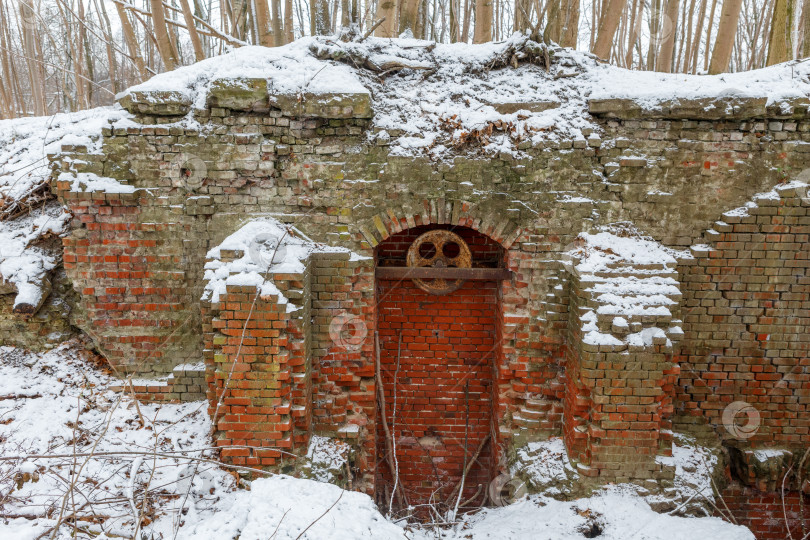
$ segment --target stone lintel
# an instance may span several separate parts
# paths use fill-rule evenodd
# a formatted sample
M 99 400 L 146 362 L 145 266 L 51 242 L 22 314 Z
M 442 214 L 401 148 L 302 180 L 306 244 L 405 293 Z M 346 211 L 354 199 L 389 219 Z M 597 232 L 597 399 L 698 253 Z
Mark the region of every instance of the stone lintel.
M 166 116 L 184 116 L 191 110 L 191 102 L 190 98 L 181 92 L 175 91 L 156 91 L 130 91 L 117 101 L 123 108 L 132 114 L 139 115 Z
M 627 98 L 593 99 L 589 100 L 589 112 L 593 115 L 611 117 L 625 120 L 634 119 L 657 119 L 680 120 L 688 119 L 701 120 L 743 120 L 757 118 L 764 118 L 768 112 L 766 108 L 767 98 L 763 97 L 750 98 L 746 97 L 705 97 L 707 98 L 662 100 L 653 106 L 644 106 L 636 100 Z
M 310 117 L 332 119 L 365 118 L 371 118 L 373 114 L 370 93 L 319 93 L 303 92 L 299 94 L 270 94 L 270 104 L 279 109 L 286 116 Z

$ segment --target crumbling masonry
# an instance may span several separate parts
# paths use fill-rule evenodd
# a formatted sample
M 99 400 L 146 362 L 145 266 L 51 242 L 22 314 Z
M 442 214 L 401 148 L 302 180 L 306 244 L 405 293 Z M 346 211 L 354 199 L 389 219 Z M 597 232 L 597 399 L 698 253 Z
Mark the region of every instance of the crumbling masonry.
M 805 183 L 793 181 L 810 163 L 810 100 L 803 98 L 771 108 L 763 97 L 665 102 L 653 110 L 621 99 L 589 101 L 586 114 L 596 127 L 583 138 L 522 145 L 519 154 L 483 155 L 461 151 L 450 159 L 393 155 L 373 124 L 374 104 L 369 93 L 303 93 L 294 100 L 274 95 L 265 79 L 216 80 L 203 109 L 170 92 L 130 92 L 120 102 L 133 115 L 131 124 L 105 129 L 101 153 L 66 147 L 56 161 L 58 199 L 74 213 L 72 232 L 64 240 L 64 268 L 79 298 L 75 321 L 116 369 L 143 377 L 172 375 L 135 389 L 151 399 L 208 399 L 224 461 L 290 471 L 313 433 L 345 440 L 353 447 L 352 487 L 381 497 L 393 487 L 384 431 L 393 427 L 403 483 L 413 502 L 426 500 L 435 489 L 448 498 L 471 454 L 481 447 L 463 498 L 505 471 L 511 451 L 527 442 L 561 435 L 580 475 L 598 483 L 622 481 L 666 482 L 674 473 L 656 458 L 671 453 L 673 430 L 722 439 L 735 457 L 731 508 L 764 539 L 782 530 L 760 515 L 780 506 L 773 478 L 764 478 L 754 456 L 757 449 L 782 449 L 797 457 L 810 443 L 810 201 Z M 424 233 L 439 230 L 457 233 L 471 252 L 470 272 L 453 293 L 432 295 L 403 273 L 409 248 Z M 752 437 L 735 437 L 724 425 L 723 413 L 736 401 L 755 407 L 760 425 Z M 75 188 L 83 172 L 117 180 L 119 190 L 89 191 Z M 746 510 L 743 490 L 760 490 L 761 506 Z M 294 240 L 285 255 L 297 264 L 277 264 L 272 252 Z M 262 233 L 271 247 L 251 253 Z

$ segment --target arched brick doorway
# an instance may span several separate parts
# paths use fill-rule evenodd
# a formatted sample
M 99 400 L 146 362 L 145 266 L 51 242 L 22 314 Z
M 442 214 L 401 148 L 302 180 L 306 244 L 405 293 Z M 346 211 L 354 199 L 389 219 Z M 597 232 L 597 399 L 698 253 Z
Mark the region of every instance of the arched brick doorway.
M 385 278 L 379 268 L 406 266 L 406 253 L 415 239 L 425 232 L 449 227 L 430 225 L 412 228 L 392 236 L 376 247 L 375 254 L 378 271 L 376 283 L 376 306 L 380 365 L 384 404 L 377 394 L 378 418 L 376 429 L 377 463 L 375 489 L 379 501 L 387 505 L 394 483 L 381 413 L 383 405 L 399 474 L 399 482 L 410 505 L 449 503 L 460 481 L 466 463 L 470 464 L 461 501 L 472 499 L 469 505 L 480 505 L 496 468 L 497 427 L 494 420 L 497 400 L 497 368 L 499 364 L 501 320 L 500 283 L 496 278 L 467 280 L 456 291 L 443 295 L 433 295 L 420 289 L 412 278 Z M 479 232 L 465 227 L 452 227 L 452 231 L 465 241 L 471 251 L 473 268 L 503 268 L 503 250 L 498 244 Z

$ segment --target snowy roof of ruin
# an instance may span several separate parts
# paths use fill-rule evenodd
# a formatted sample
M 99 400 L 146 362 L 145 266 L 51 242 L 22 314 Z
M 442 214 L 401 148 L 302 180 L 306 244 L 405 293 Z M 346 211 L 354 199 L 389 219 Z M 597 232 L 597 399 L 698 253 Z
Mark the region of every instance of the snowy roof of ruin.
M 159 75 L 120 94 L 119 99 L 135 94 L 165 96 L 170 91 L 196 109 L 205 109 L 212 85 L 216 80 L 243 78 L 268 80 L 269 95 L 315 95 L 324 93 L 370 94 L 373 111 L 373 137 L 390 138 L 393 154 L 429 153 L 439 155 L 458 147 L 470 133 L 487 132 L 475 138 L 479 150 L 518 153 L 519 142 L 583 139 L 594 129 L 591 113 L 611 113 L 622 117 L 636 111 L 641 116 L 667 115 L 686 118 L 698 111 L 701 117 L 735 117 L 741 113 L 762 117 L 769 106 L 791 115 L 798 99 L 807 102 L 810 91 L 810 62 L 793 62 L 754 71 L 712 76 L 633 71 L 606 64 L 587 53 L 534 43 L 528 36 L 516 34 L 504 42 L 480 44 L 439 44 L 423 40 L 369 38 L 364 41 L 344 42 L 334 37 L 303 38 L 280 48 L 242 47 L 227 54 Z

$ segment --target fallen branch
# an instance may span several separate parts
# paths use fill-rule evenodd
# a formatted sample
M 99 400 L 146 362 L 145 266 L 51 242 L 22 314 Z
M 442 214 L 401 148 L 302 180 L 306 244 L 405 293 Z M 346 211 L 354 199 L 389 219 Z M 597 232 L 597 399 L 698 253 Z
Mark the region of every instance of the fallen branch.
M 361 37 L 357 40 L 358 43 L 362 42 L 370 36 L 374 31 L 378 27 L 386 20 L 386 17 L 382 17 L 382 18 L 375 22 L 367 32 Z
M 466 413 L 465 420 L 464 453 L 463 471 L 458 491 L 458 496 L 450 518 L 451 520 L 455 520 L 461 500 L 468 470 L 467 468 L 468 462 L 467 462 L 469 422 L 469 378 L 465 382 L 464 392 L 465 402 L 465 409 Z
M 29 213 L 33 210 L 42 206 L 55 197 L 51 191 L 49 182 L 45 181 L 18 197 L 3 203 L 0 207 L 0 221 L 12 220 L 25 214 Z
M 38 393 L 37 394 L 27 395 L 6 395 L 0 396 L 0 401 L 6 400 L 17 399 L 31 399 L 40 398 L 43 396 Z

